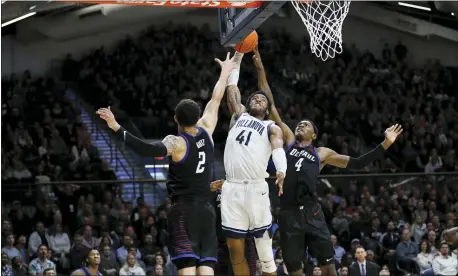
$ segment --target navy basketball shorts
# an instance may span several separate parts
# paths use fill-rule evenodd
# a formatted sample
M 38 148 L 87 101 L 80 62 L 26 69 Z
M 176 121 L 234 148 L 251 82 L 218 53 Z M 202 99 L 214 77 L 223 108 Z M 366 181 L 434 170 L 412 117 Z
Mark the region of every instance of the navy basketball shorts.
M 168 247 L 171 259 L 175 264 L 179 263 L 182 264 L 184 259 L 189 259 L 185 262 L 190 266 L 199 266 L 199 264 L 212 262 L 217 264 L 217 250 L 218 244 L 215 225 L 216 223 L 216 213 L 214 207 L 209 200 L 188 199 L 186 200 L 178 200 L 173 203 L 171 210 L 168 216 L 168 225 L 167 227 L 169 235 L 168 240 Z

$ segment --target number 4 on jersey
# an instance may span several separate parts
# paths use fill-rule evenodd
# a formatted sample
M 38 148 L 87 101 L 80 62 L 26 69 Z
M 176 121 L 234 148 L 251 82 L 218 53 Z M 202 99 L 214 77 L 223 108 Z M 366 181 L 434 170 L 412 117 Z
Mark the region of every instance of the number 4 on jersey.
M 305 158 L 300 158 L 296 163 L 295 165 L 296 169 L 296 171 L 300 171 L 301 167 L 302 167 L 302 163 L 304 159 Z
M 250 141 L 252 132 L 251 131 L 247 131 L 247 133 L 245 136 L 245 130 L 242 130 L 236 138 L 236 142 L 237 141 L 240 143 L 238 144 L 243 144 L 243 142 L 245 146 L 249 146 L 248 145 Z

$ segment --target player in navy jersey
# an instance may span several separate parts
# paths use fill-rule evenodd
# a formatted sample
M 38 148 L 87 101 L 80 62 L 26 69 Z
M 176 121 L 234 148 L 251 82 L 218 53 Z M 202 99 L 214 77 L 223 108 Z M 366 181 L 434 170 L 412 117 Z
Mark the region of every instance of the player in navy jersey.
M 267 94 L 272 104 L 271 117 L 282 130 L 287 160 L 287 171 L 283 188 L 283 194 L 280 198 L 281 209 L 279 219 L 280 240 L 285 264 L 290 275 L 303 275 L 302 268 L 302 262 L 305 252 L 304 243 L 312 255 L 316 258 L 324 276 L 336 276 L 337 272 L 334 263 L 334 251 L 330 237 L 330 233 L 320 206 L 317 201 L 317 186 L 319 172 L 326 164 L 342 168 L 360 169 L 383 156 L 385 151 L 396 139 L 402 133 L 402 128 L 397 124 L 385 130 L 385 140 L 373 150 L 357 158 L 339 154 L 331 149 L 324 147 L 315 148 L 312 143 L 317 138 L 318 130 L 314 123 L 309 120 L 303 120 L 298 123 L 294 133 L 281 119 L 275 106 L 273 96 L 267 81 L 258 49 L 255 48 L 253 59 L 258 71 L 258 80 L 259 88 Z
M 167 187 L 169 195 L 172 201 L 172 207 L 168 216 L 168 230 L 169 234 L 168 247 L 172 260 L 177 267 L 179 275 L 214 275 L 213 267 L 217 260 L 217 245 L 215 223 L 215 213 L 209 188 L 211 177 L 214 156 L 212 135 L 217 123 L 219 106 L 224 95 L 228 77 L 231 71 L 236 67 L 228 52 L 225 62 L 216 59 L 221 67 L 220 77 L 213 91 L 212 98 L 207 104 L 201 118 L 199 105 L 195 102 L 188 99 L 180 101 L 175 110 L 174 120 L 178 125 L 179 136 L 169 135 L 163 141 L 150 144 L 132 135 L 118 124 L 109 108 L 101 108 L 97 112 L 107 123 L 109 127 L 115 131 L 117 136 L 141 155 L 150 157 L 169 156 L 169 169 Z
M 85 260 L 86 266 L 75 271 L 70 275 L 73 276 L 102 276 L 102 274 L 99 270 L 100 260 L 100 254 L 98 250 L 96 249 L 91 249 L 88 253 Z

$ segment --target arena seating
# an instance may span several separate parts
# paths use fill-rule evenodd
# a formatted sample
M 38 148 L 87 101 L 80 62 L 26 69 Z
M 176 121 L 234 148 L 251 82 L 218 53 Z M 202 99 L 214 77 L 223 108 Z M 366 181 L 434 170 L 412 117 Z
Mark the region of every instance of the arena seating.
M 27 72 L 22 76 L 3 77 L 2 110 L 2 133 L 8 138 L 2 140 L 2 245 L 10 258 L 17 257 L 7 239 L 14 233 L 21 260 L 28 265 L 36 253 L 37 238 L 50 246 L 49 259 L 55 263 L 59 273 L 64 274 L 81 266 L 86 252 L 92 247 L 101 248 L 103 270 L 115 269 L 114 276 L 122 265 L 127 250 L 138 249 L 138 265 L 149 275 L 175 275 L 176 269 L 172 264 L 166 250 L 166 215 L 170 205 L 168 199 L 155 211 L 139 197 L 136 204 L 121 201 L 111 189 L 106 187 L 68 185 L 51 189 L 44 185 L 24 197 L 14 185 L 64 180 L 68 181 L 106 178 L 105 163 L 91 144 L 87 130 L 80 122 L 77 108 L 63 97 L 62 90 L 52 80 L 34 79 Z M 343 55 L 325 63 L 312 57 L 307 47 L 294 41 L 285 33 L 269 34 L 269 42 L 259 46 L 274 94 L 283 100 L 277 102 L 283 118 L 293 127 L 301 118 L 313 119 L 321 130 L 317 145 L 325 145 L 345 154 L 356 156 L 383 139 L 383 129 L 395 121 L 404 125 L 405 133 L 386 159 L 367 168 L 366 172 L 408 172 L 457 171 L 456 154 L 458 143 L 457 105 L 453 93 L 458 88 L 449 71 L 438 63 L 427 64 L 422 68 L 411 67 L 388 46 L 382 54 L 383 60 L 378 60 L 369 52 L 363 52 L 354 45 L 347 47 Z M 225 56 L 215 36 L 194 26 L 169 26 L 165 29 L 152 28 L 138 39 L 128 38 L 121 41 L 114 49 L 98 48 L 79 60 L 67 59 L 64 64 L 63 79 L 77 83 L 84 98 L 96 107 L 111 105 L 117 116 L 133 116 L 146 137 L 160 137 L 175 131 L 175 126 L 170 119 L 175 105 L 180 98 L 191 97 L 205 105 L 216 80 L 213 58 Z M 363 183 L 351 180 L 344 192 L 326 189 L 322 195 L 323 207 L 329 226 L 339 245 L 335 261 L 338 268 L 349 266 L 354 259 L 354 250 L 359 243 L 372 252 L 373 260 L 388 267 L 394 276 L 400 268 L 395 252 L 403 230 L 411 230 L 413 240 L 419 243 L 425 236 L 433 250 L 437 249 L 444 229 L 456 226 L 457 201 L 447 186 L 436 188 L 434 181 L 389 189 L 385 184 L 372 191 Z M 257 79 L 251 57 L 247 57 L 242 65 L 240 85 L 244 98 L 257 88 Z M 223 105 L 215 140 L 223 148 L 230 116 Z M 285 275 L 279 243 L 278 225 L 274 224 L 274 249 L 279 266 L 279 275 Z M 317 261 L 309 256 L 306 271 Z M 28 269 L 13 262 L 13 268 L 19 271 Z M 37 212 L 31 212 L 26 206 L 36 204 Z M 324 173 L 346 172 L 338 169 L 328 169 Z M 65 235 L 70 238 L 58 246 L 55 239 L 64 240 Z M 289 44 L 287 52 L 279 46 Z M 59 233 L 63 224 L 66 234 Z M 47 229 L 47 235 L 41 232 L 43 227 Z M 392 233 L 395 239 L 387 239 Z

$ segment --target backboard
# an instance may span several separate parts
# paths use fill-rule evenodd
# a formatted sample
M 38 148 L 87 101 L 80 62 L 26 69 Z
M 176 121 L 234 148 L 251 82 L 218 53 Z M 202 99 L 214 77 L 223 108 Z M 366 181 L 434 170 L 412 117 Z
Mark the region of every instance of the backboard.
M 258 28 L 262 23 L 277 12 L 288 1 L 257 1 L 257 7 L 249 8 L 242 8 L 230 7 L 218 9 L 221 45 L 225 47 L 231 47 L 238 43 L 254 30 Z

